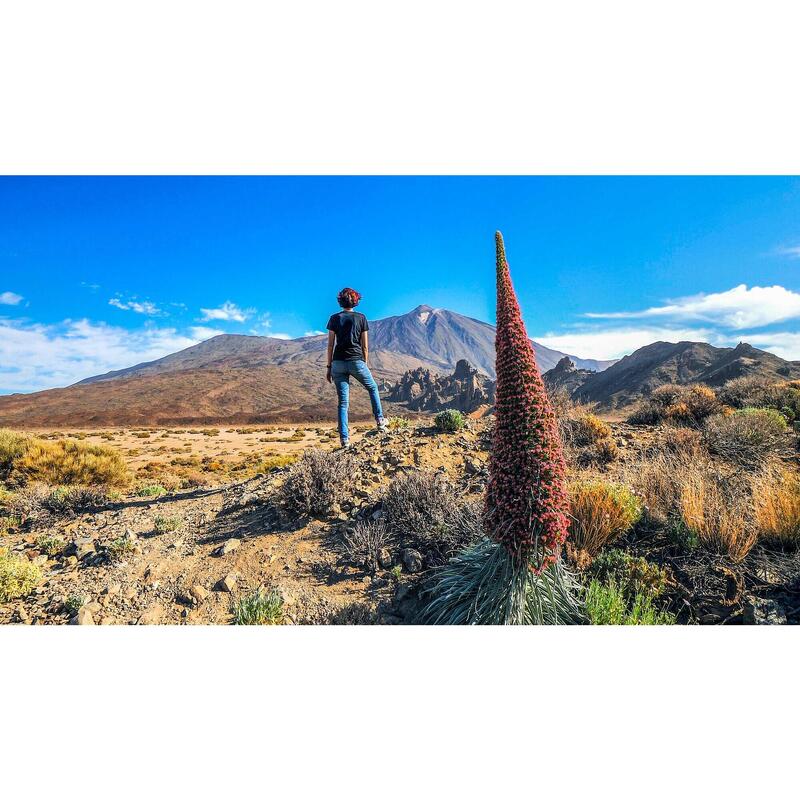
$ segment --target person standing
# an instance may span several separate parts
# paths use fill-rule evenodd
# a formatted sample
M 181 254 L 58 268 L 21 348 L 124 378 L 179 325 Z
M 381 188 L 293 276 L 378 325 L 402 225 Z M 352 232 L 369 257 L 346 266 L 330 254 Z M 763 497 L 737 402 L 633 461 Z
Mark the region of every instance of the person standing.
M 335 384 L 338 400 L 338 428 L 342 447 L 349 447 L 349 428 L 348 423 L 350 376 L 354 378 L 366 388 L 369 393 L 373 413 L 379 430 L 386 431 L 386 422 L 383 416 L 378 387 L 368 367 L 368 335 L 369 325 L 365 315 L 354 310 L 360 301 L 361 294 L 348 286 L 339 292 L 337 301 L 342 310 L 330 316 L 327 326 L 328 334 L 327 359 L 327 382 Z

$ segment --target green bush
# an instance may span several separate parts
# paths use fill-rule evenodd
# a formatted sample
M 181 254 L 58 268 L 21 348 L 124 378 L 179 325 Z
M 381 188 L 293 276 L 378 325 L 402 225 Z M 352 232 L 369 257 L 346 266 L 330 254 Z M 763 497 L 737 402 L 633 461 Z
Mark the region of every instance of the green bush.
M 276 625 L 281 624 L 283 617 L 283 600 L 280 593 L 277 589 L 266 590 L 260 589 L 231 603 L 232 623 L 238 625 Z
M 105 552 L 109 560 L 114 561 L 118 561 L 131 554 L 135 551 L 136 545 L 134 539 L 127 535 L 123 535 L 108 543 L 105 547 Z
M 0 602 L 5 602 L 29 594 L 42 578 L 41 569 L 26 558 L 12 555 L 6 548 L 0 548 Z
M 134 494 L 139 497 L 158 497 L 167 494 L 165 487 L 159 484 L 147 484 L 139 487 Z
M 735 408 L 742 409 L 749 407 L 762 408 L 770 408 L 778 411 L 790 422 L 800 419 L 800 381 L 775 382 L 771 379 L 755 376 L 747 376 L 728 381 L 721 389 L 719 395 L 721 401 L 726 404 Z
M 43 534 L 38 537 L 35 542 L 35 547 L 48 556 L 52 557 L 63 551 L 66 545 L 65 541 L 62 537 L 52 534 Z
M 465 425 L 465 420 L 461 412 L 452 409 L 448 409 L 437 414 L 434 420 L 436 429 L 441 432 L 446 432 L 451 433 L 462 429 Z
M 601 553 L 592 564 L 589 573 L 594 578 L 607 585 L 613 582 L 620 590 L 626 599 L 632 601 L 638 593 L 653 599 L 661 595 L 667 583 L 667 574 L 665 570 L 641 557 L 635 557 L 620 549 L 612 548 Z
M 407 429 L 409 426 L 409 422 L 408 418 L 404 417 L 397 416 L 393 416 L 388 419 L 387 423 L 389 430 L 396 430 Z
M 659 610 L 654 606 L 652 597 L 642 593 L 635 594 L 631 601 L 627 600 L 624 592 L 612 581 L 607 585 L 593 578 L 589 586 L 586 597 L 586 610 L 592 625 L 670 625 L 675 623 L 675 616 L 671 613 Z
M 183 522 L 179 516 L 168 517 L 158 515 L 154 521 L 154 530 L 158 533 L 164 533 L 177 530 Z
M 78 594 L 72 594 L 64 601 L 64 609 L 70 616 L 74 616 L 86 602 L 85 596 Z

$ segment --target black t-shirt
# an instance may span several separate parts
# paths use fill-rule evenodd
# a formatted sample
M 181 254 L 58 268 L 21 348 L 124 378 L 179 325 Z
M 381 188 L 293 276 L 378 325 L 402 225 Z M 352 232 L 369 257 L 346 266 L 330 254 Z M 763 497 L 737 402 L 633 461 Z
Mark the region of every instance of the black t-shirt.
M 351 361 L 364 359 L 364 354 L 360 341 L 361 333 L 369 329 L 368 321 L 364 315 L 356 311 L 348 312 L 342 311 L 331 316 L 327 325 L 327 329 L 334 332 L 336 337 L 336 343 L 333 354 L 333 360 L 340 360 Z

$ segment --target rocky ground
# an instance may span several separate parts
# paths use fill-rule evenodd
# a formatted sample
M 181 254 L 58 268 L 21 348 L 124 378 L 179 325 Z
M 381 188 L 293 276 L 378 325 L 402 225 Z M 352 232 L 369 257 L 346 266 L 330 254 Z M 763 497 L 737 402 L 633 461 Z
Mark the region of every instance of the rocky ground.
M 277 498 L 291 466 L 217 486 L 174 491 L 160 498 L 124 497 L 90 513 L 51 515 L 0 535 L 0 545 L 39 564 L 45 577 L 28 597 L 0 605 L 0 623 L 51 624 L 229 624 L 232 602 L 261 587 L 276 588 L 284 600 L 284 622 L 297 624 L 342 623 L 400 624 L 414 621 L 421 578 L 433 563 L 429 555 L 400 542 L 371 567 L 351 562 L 341 548 L 343 536 L 358 521 L 382 518 L 382 494 L 394 477 L 418 471 L 443 473 L 465 498 L 480 499 L 486 484 L 491 418 L 469 420 L 465 430 L 443 435 L 426 421 L 382 434 L 372 430 L 357 434 L 352 450 L 354 469 L 350 498 L 314 518 L 289 513 Z M 662 531 L 639 526 L 614 545 L 664 568 L 670 577 L 665 600 L 678 622 L 707 624 L 800 623 L 800 557 L 755 547 L 742 564 L 699 549 L 689 554 L 677 552 Z M 668 430 L 611 422 L 614 458 L 597 460 L 589 450 L 572 450 L 569 469 L 577 474 L 624 482 L 643 460 L 663 446 Z M 65 546 L 52 557 L 41 551 L 42 535 L 59 536 Z
M 377 574 L 346 562 L 337 547 L 342 531 L 356 519 L 380 515 L 380 492 L 392 477 L 404 471 L 426 469 L 461 473 L 467 491 L 481 492 L 484 454 L 478 429 L 442 437 L 426 426 L 383 434 L 369 433 L 354 443 L 353 453 L 358 466 L 354 502 L 335 507 L 325 519 L 296 519 L 284 513 L 273 501 L 274 490 L 285 477 L 287 469 L 210 489 L 177 491 L 157 499 L 127 498 L 95 512 L 65 518 L 53 516 L 19 532 L 0 537 L 0 545 L 25 554 L 44 568 L 45 579 L 29 597 L 0 606 L 0 623 L 18 622 L 37 624 L 217 624 L 230 622 L 231 599 L 263 586 L 277 587 L 283 596 L 287 623 L 369 622 L 396 623 L 403 621 L 411 610 L 405 601 L 423 566 L 420 553 L 398 550 Z M 44 533 L 62 538 L 68 546 L 53 559 L 37 551 L 36 543 Z M 130 543 L 130 551 L 112 561 L 107 548 L 121 538 Z M 74 597 L 84 601 L 78 611 Z

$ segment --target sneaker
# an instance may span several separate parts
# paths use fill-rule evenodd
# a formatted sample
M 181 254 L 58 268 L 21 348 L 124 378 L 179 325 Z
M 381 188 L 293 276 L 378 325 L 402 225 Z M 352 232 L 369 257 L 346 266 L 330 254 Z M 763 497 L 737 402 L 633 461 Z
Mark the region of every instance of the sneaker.
M 351 445 L 349 439 L 347 440 L 341 440 L 341 449 L 350 449 Z
M 381 417 L 377 422 L 377 427 L 380 432 L 386 432 L 388 429 L 388 423 L 385 418 Z

